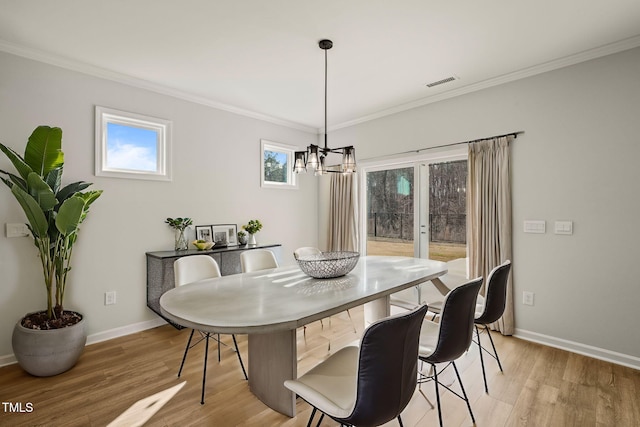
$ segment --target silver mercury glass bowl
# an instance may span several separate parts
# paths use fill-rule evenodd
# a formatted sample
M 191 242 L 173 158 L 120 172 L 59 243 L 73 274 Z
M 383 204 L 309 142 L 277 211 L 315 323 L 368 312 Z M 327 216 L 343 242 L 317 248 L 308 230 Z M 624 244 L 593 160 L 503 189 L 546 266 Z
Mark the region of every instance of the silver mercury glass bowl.
M 309 255 L 304 255 L 297 258 L 298 265 L 304 273 L 314 278 L 333 278 L 343 276 L 350 272 L 357 264 L 359 257 L 359 252 L 343 251 L 335 251 L 331 252 L 323 252 L 319 254 Z

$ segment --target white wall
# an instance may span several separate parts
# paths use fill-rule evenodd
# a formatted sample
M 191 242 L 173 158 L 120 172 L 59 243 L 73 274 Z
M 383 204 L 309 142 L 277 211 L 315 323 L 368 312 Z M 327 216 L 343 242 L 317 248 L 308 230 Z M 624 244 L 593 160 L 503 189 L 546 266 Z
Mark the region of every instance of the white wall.
M 265 225 L 257 237 L 262 243 L 282 243 L 285 263 L 294 262 L 291 253 L 297 246 L 317 245 L 316 228 L 308 225 L 317 223 L 317 181 L 311 176 L 302 175 L 299 190 L 261 189 L 259 180 L 260 138 L 303 147 L 316 141 L 316 135 L 241 116 L 7 54 L 0 52 L 0 137 L 2 142 L 22 153 L 27 139 L 35 127 L 42 124 L 61 127 L 66 158 L 63 182 L 83 180 L 95 183 L 92 188 L 105 190 L 102 197 L 94 204 L 79 236 L 66 298 L 66 308 L 78 310 L 86 314 L 89 338 L 158 318 L 146 305 L 146 280 L 145 251 L 173 250 L 173 231 L 164 223 L 165 217 L 188 216 L 197 224 L 235 223 L 241 225 L 254 218 L 260 219 Z M 160 182 L 94 177 L 94 105 L 103 106 L 173 120 L 173 182 Z M 45 293 L 35 247 L 29 238 L 6 238 L 3 231 L 0 237 L 0 358 L 11 354 L 11 335 L 13 326 L 25 313 L 46 308 Z M 24 214 L 6 186 L 0 183 L 0 224 L 26 222 Z M 103 305 L 105 291 L 117 291 L 117 305 Z M 14 171 L 3 155 L 0 159 L 0 169 Z
M 332 146 L 355 145 L 360 159 L 485 137 L 515 131 L 525 131 L 512 145 L 514 244 L 513 265 L 517 335 L 623 363 L 640 367 L 640 282 L 637 271 L 640 228 L 636 222 L 640 211 L 640 48 L 628 51 L 473 93 L 329 133 Z M 523 234 L 524 219 L 547 220 L 547 234 Z M 573 220 L 575 233 L 571 236 L 553 235 L 554 220 Z M 534 307 L 521 305 L 523 290 L 535 292 Z M 327 212 L 321 212 L 319 222 L 326 225 Z M 319 194 L 328 194 L 324 185 Z

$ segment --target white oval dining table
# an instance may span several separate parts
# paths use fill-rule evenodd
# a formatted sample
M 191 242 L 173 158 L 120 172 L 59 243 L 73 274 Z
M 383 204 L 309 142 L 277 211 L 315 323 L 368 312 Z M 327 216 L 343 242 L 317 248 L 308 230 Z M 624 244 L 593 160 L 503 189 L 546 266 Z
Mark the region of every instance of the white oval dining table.
M 366 256 L 360 258 L 355 268 L 345 276 L 331 279 L 315 279 L 308 276 L 294 265 L 203 280 L 175 288 L 164 293 L 160 299 L 161 310 L 164 316 L 182 326 L 208 332 L 230 334 L 248 334 L 249 389 L 269 407 L 291 417 L 295 416 L 295 395 L 283 386 L 284 380 L 297 378 L 296 329 L 307 324 L 364 304 L 365 326 L 390 314 L 389 295 L 447 274 L 447 265 L 443 262 L 418 258 L 383 256 Z

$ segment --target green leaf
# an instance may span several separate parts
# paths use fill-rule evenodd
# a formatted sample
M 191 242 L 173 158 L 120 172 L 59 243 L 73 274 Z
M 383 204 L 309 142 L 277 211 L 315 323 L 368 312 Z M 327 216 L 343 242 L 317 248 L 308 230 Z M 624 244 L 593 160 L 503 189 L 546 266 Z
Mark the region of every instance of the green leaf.
M 46 182 L 55 194 L 57 195 L 61 185 L 62 176 L 64 168 L 60 167 L 49 172 L 46 176 Z
M 57 193 L 57 197 L 60 203 L 72 196 L 81 191 L 85 189 L 91 185 L 91 183 L 87 183 L 83 181 L 79 181 L 68 185 L 61 189 Z
M 26 181 L 28 174 L 34 170 L 25 162 L 25 161 L 20 155 L 10 148 L 0 143 L 0 149 L 7 157 L 12 163 L 22 178 Z M 2 171 L 3 173 L 8 174 L 7 172 Z
M 62 202 L 55 220 L 56 227 L 62 235 L 67 236 L 78 230 L 77 229 L 84 211 L 85 202 L 82 197 L 74 196 Z
M 80 219 L 80 223 L 82 223 L 88 214 L 90 205 L 102 194 L 102 190 L 94 190 L 96 191 L 91 191 L 84 193 L 77 193 L 76 196 L 82 198 L 85 203 L 82 215 Z
M 48 224 L 47 219 L 38 202 L 30 195 L 23 190 L 19 186 L 14 185 L 11 190 L 23 209 L 31 227 L 31 230 L 35 237 L 41 238 L 47 236 Z
M 79 193 L 78 196 L 82 198 L 84 201 L 86 206 L 85 207 L 86 209 L 102 194 L 103 190 L 94 190 L 83 193 Z
M 37 173 L 31 172 L 28 177 L 27 181 L 29 193 L 38 203 L 43 211 L 48 211 L 54 208 L 58 202 L 55 195 L 47 183 L 43 181 L 41 177 Z
M 31 168 L 34 172 L 38 173 L 41 177 L 45 177 L 51 170 L 62 167 L 64 163 L 64 156 L 61 148 L 62 144 L 62 131 L 59 127 L 39 126 L 33 132 L 28 140 L 25 151 L 24 160 Z
M 25 181 L 21 178 L 13 174 L 0 170 L 0 173 L 2 173 L 6 174 L 9 178 L 9 180 L 0 177 L 0 179 L 10 188 L 14 187 L 13 186 L 13 185 L 17 185 L 25 191 L 27 191 L 27 185 Z

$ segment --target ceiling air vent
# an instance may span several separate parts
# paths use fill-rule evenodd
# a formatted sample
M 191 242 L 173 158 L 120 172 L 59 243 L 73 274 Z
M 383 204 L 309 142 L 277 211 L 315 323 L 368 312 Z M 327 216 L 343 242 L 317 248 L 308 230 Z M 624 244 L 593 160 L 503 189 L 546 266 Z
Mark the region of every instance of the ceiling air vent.
M 455 76 L 451 76 L 440 80 L 429 83 L 426 84 L 427 87 L 431 88 L 437 86 L 454 81 L 458 79 L 459 78 Z

